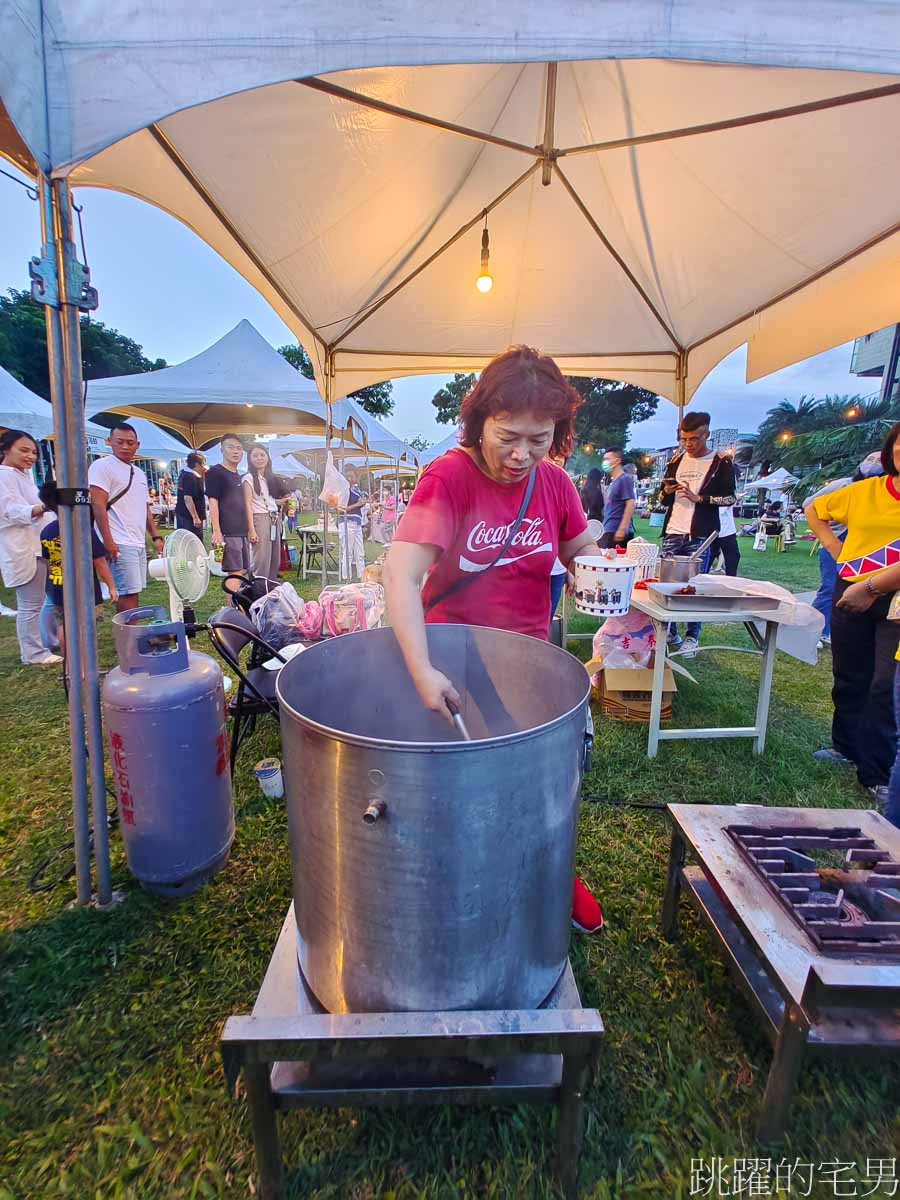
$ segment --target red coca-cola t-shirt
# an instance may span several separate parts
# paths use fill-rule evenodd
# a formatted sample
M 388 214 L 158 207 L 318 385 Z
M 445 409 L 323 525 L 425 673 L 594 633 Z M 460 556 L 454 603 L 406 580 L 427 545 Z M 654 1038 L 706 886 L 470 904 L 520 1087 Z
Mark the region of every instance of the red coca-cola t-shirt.
M 427 622 L 475 624 L 522 633 L 547 640 L 550 615 L 550 573 L 561 543 L 578 537 L 587 527 L 576 488 L 563 469 L 544 459 L 537 467 L 534 489 L 520 527 L 502 559 L 483 578 L 474 581 L 425 613 Z M 465 573 L 481 571 L 496 558 L 519 511 L 528 481 L 506 486 L 487 477 L 466 452 L 454 449 L 434 461 L 420 478 L 393 540 L 437 546 L 442 552 L 427 576 L 422 595 L 425 607 Z

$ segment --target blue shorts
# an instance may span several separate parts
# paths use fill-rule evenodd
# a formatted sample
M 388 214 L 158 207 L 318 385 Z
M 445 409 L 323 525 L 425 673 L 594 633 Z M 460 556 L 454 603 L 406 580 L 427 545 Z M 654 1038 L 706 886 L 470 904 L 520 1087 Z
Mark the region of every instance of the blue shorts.
M 138 594 L 147 586 L 147 554 L 146 547 L 128 546 L 119 546 L 118 556 L 110 561 L 111 573 L 119 596 Z

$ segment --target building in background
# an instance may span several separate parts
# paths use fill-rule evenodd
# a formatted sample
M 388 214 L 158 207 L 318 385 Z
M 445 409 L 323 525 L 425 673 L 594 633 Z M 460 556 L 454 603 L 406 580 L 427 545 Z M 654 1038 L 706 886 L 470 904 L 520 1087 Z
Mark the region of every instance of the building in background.
M 900 393 L 900 371 L 898 371 L 898 360 L 900 349 L 900 325 L 892 325 L 857 338 L 854 342 L 850 368 L 851 373 L 864 378 L 878 378 L 882 380 L 881 390 L 883 395 L 897 398 Z M 886 368 L 890 369 L 890 383 L 885 378 Z

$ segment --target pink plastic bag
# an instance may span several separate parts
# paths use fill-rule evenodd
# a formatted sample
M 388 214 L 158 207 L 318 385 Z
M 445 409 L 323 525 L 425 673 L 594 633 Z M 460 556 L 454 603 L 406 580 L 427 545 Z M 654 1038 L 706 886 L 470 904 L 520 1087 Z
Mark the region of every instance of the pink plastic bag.
M 636 669 L 648 666 L 656 646 L 656 638 L 653 626 L 646 616 L 633 607 L 625 615 L 608 617 L 595 635 L 593 641 L 593 657 L 601 659 L 608 669 Z

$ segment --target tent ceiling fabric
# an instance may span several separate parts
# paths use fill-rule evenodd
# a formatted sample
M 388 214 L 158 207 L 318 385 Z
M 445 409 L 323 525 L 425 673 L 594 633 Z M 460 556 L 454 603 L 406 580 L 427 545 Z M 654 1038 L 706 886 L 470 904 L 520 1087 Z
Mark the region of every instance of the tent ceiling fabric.
M 233 0 L 175 6 L 172 0 L 150 0 L 136 9 L 120 0 L 12 0 L 1 20 L 0 93 L 13 122 L 36 158 L 79 184 L 121 189 L 160 206 L 188 224 L 261 292 L 309 350 L 321 390 L 337 398 L 380 378 L 478 368 L 512 342 L 532 343 L 554 355 L 567 373 L 622 378 L 673 399 L 689 399 L 710 368 L 745 341 L 751 378 L 896 319 L 900 306 L 897 128 L 900 111 L 900 7 L 895 0 L 827 0 L 819 6 L 770 0 L 672 5 L 668 0 L 555 1 L 550 22 L 545 4 L 516 0 L 500 9 L 375 0 L 351 11 L 311 0 L 298 36 L 294 4 L 262 0 L 252 18 Z M 474 290 L 486 208 L 495 286 L 487 297 Z
M 552 148 L 546 172 L 533 148 L 545 139 L 549 68 L 539 63 L 401 67 L 343 72 L 313 86 L 290 82 L 243 93 L 174 115 L 101 153 L 74 171 L 73 182 L 125 189 L 181 216 L 253 281 L 308 348 L 323 387 L 326 349 L 333 348 L 336 397 L 388 376 L 480 368 L 494 354 L 517 342 L 540 346 L 569 373 L 618 377 L 676 400 L 679 352 L 687 352 L 686 400 L 717 361 L 749 339 L 752 361 L 769 370 L 803 356 L 767 305 L 872 241 L 870 252 L 850 260 L 857 274 L 900 253 L 896 201 L 900 176 L 893 135 L 900 119 L 900 82 L 893 76 L 638 60 L 560 63 L 555 70 Z M 623 145 L 619 143 L 874 92 L 876 97 L 725 129 Z M 866 299 L 866 322 L 888 324 L 900 307 L 900 275 Z M 487 207 L 494 289 L 485 297 L 474 286 Z M 826 299 L 820 329 L 841 342 L 850 302 Z M 500 140 L 499 144 L 398 115 L 398 108 Z M 786 310 L 815 294 L 823 308 L 821 283 L 785 299 Z M 776 351 L 762 349 L 770 330 L 780 331 Z M 798 345 L 809 342 L 810 329 L 797 320 Z M 574 151 L 600 143 L 614 146 L 585 154 Z
M 327 411 L 314 382 L 304 378 L 262 337 L 250 322 L 243 320 L 217 342 L 189 360 L 161 370 L 91 381 L 88 386 L 86 410 L 91 417 L 101 412 L 114 412 L 130 417 L 147 417 L 177 433 L 198 449 L 216 442 L 226 432 L 251 435 L 293 432 L 325 435 Z M 365 429 L 350 400 L 333 405 L 332 421 L 355 445 L 364 445 Z

